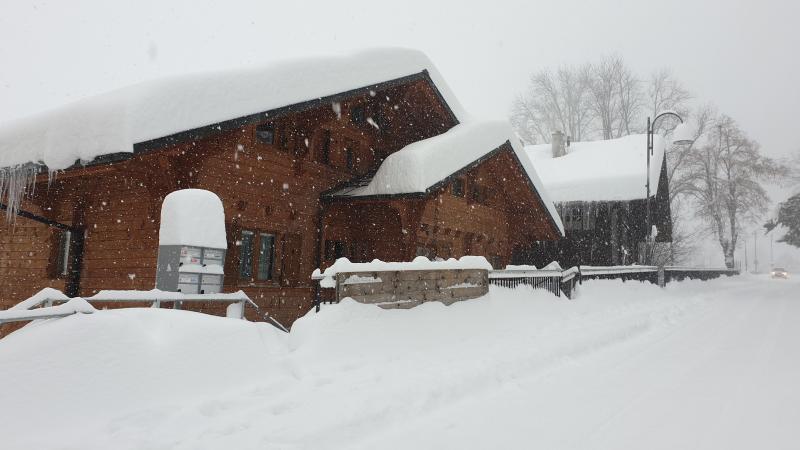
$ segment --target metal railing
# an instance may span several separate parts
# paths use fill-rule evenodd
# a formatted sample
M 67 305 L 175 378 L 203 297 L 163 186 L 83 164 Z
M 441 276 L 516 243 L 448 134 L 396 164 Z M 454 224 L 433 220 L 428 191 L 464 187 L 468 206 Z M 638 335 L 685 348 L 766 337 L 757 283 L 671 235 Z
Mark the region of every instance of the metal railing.
M 489 284 L 510 288 L 515 288 L 519 286 L 529 286 L 534 289 L 541 289 L 546 290 L 552 293 L 557 297 L 561 297 L 562 293 L 568 298 L 572 298 L 578 278 L 579 273 L 578 268 L 574 267 L 563 271 L 546 269 L 540 270 L 516 269 L 494 270 L 489 273 Z
M 241 290 L 234 293 L 202 294 L 185 294 L 180 292 L 119 290 L 103 290 L 93 296 L 81 298 L 89 303 L 97 302 L 104 303 L 148 303 L 155 308 L 160 308 L 163 303 L 172 303 L 173 309 L 181 309 L 184 303 L 220 303 L 229 305 L 226 311 L 228 317 L 243 319 L 246 307 L 251 306 L 256 312 L 257 316 L 281 330 L 288 332 L 285 327 L 266 313 L 261 312 L 258 306 Z M 42 319 L 64 317 L 78 313 L 92 313 L 94 310 L 76 310 L 72 308 L 66 308 L 72 300 L 80 297 L 70 298 L 57 291 L 51 290 L 42 295 L 38 294 L 8 310 L 0 311 L 0 323 L 28 321 Z
M 494 270 L 489 273 L 489 284 L 512 288 L 523 285 L 546 290 L 561 298 L 562 294 L 568 298 L 573 299 L 577 285 L 587 280 L 598 279 L 617 279 L 623 281 L 633 281 L 648 282 L 662 286 L 672 281 L 695 280 L 708 280 L 724 276 L 739 275 L 738 269 L 668 266 L 661 268 L 657 266 L 633 266 L 577 266 L 563 271 L 555 270 L 514 269 Z

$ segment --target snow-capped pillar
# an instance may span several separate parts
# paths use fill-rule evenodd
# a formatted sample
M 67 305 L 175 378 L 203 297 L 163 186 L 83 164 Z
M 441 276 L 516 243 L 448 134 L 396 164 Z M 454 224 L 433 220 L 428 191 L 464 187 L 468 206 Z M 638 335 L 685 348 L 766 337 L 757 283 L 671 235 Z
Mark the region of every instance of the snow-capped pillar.
M 227 246 L 224 210 L 222 203 L 218 196 L 210 191 L 198 189 L 186 189 L 173 192 L 166 196 L 162 204 L 159 243 L 158 263 L 155 288 L 166 291 L 181 292 L 189 294 L 221 292 L 224 279 L 224 263 Z

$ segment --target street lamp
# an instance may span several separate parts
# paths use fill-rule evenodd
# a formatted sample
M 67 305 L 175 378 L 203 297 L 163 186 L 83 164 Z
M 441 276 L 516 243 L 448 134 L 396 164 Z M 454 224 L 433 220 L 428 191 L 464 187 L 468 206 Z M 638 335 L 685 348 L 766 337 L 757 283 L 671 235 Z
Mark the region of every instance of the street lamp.
M 694 139 L 694 132 L 689 124 L 684 122 L 681 116 L 673 111 L 666 111 L 659 114 L 651 121 L 649 116 L 647 120 L 647 162 L 646 185 L 646 216 L 648 241 L 652 234 L 652 230 L 650 208 L 650 158 L 654 150 L 654 135 L 655 123 L 661 118 L 667 116 L 672 116 L 678 119 L 681 123 L 673 130 L 672 139 L 673 144 L 678 145 L 687 145 L 693 143 Z

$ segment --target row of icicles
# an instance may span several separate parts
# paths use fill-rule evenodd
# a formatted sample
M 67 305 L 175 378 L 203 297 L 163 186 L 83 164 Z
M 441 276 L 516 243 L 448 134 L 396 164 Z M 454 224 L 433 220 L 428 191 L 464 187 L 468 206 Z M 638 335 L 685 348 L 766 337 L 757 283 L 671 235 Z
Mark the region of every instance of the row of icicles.
M 40 173 L 43 167 L 42 165 L 29 163 L 10 167 L 0 168 L 0 203 L 6 206 L 5 211 L 6 221 L 11 222 L 16 216 L 25 195 L 32 195 L 34 191 L 35 187 L 36 176 Z M 54 173 L 50 173 L 51 180 Z

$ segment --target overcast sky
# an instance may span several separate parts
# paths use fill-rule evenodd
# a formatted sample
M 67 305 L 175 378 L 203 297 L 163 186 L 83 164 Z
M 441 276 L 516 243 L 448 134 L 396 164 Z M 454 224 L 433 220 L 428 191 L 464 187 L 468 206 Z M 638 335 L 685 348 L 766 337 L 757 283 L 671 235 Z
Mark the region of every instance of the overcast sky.
M 0 120 L 25 115 L 81 97 L 166 74 L 252 65 L 286 57 L 344 52 L 359 48 L 390 45 L 418 48 L 428 53 L 465 105 L 477 115 L 506 116 L 513 96 L 524 89 L 529 73 L 543 67 L 582 62 L 612 52 L 620 54 L 642 75 L 662 66 L 671 67 L 699 99 L 710 101 L 737 120 L 771 154 L 783 154 L 800 148 L 795 136 L 798 120 L 795 113 L 800 103 L 800 34 L 795 26 L 800 13 L 800 1 L 559 1 L 549 2 L 494 0 L 486 2 L 413 0 L 387 2 L 331 1 L 306 2 L 244 1 L 38 1 L 0 0 Z
M 466 107 L 476 115 L 506 117 L 513 97 L 524 89 L 529 75 L 540 68 L 587 61 L 609 53 L 619 53 L 641 75 L 663 66 L 670 67 L 699 100 L 712 102 L 733 118 L 772 155 L 781 156 L 800 149 L 796 131 L 800 126 L 800 57 L 800 35 L 796 23 L 800 14 L 800 0 L 785 0 L 556 1 L 548 2 L 502 0 L 472 1 L 397 0 L 393 1 L 173 1 L 38 1 L 0 0 L 0 121 L 29 114 L 83 97 L 140 81 L 170 74 L 255 65 L 286 57 L 336 53 L 374 46 L 405 46 L 426 51 Z

